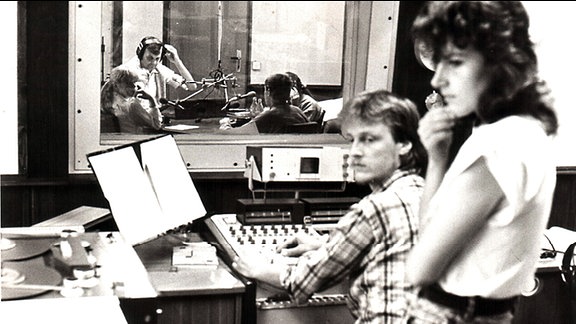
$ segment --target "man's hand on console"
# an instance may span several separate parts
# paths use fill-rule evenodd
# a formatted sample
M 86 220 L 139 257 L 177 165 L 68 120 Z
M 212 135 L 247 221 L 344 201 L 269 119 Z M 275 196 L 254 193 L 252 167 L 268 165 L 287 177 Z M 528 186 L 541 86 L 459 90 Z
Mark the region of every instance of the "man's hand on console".
M 257 251 L 245 250 L 247 251 L 237 251 L 238 255 L 232 263 L 232 267 L 243 276 L 249 278 L 265 283 L 277 289 L 281 289 L 282 288 L 279 277 L 281 272 L 285 271 L 288 265 L 282 262 L 274 262 L 274 260 Z
M 290 238 L 281 243 L 277 245 L 276 251 L 280 253 L 284 256 L 291 257 L 298 257 L 303 254 L 309 251 L 315 250 L 322 246 L 323 241 L 317 237 L 314 237 L 307 234 L 300 233 Z

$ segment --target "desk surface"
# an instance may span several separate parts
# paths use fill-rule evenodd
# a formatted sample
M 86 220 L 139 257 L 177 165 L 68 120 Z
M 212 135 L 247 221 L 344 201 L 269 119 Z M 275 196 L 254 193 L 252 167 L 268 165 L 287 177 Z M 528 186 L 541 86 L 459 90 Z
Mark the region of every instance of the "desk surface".
M 571 243 L 576 242 L 576 231 L 569 230 L 561 227 L 553 226 L 546 230 L 545 235 L 549 240 L 542 240 L 542 249 L 553 250 L 557 251 L 555 258 L 549 258 L 539 259 L 538 266 L 538 273 L 547 272 L 555 272 L 560 270 L 565 251 Z
M 245 285 L 239 280 L 231 274 L 227 266 L 220 259 L 218 266 L 193 266 L 172 267 L 172 247 L 184 245 L 183 241 L 201 241 L 201 238 L 195 233 L 185 235 L 173 234 L 165 235 L 149 242 L 134 247 L 148 273 L 151 282 L 159 296 L 197 295 L 232 294 L 241 293 L 245 291 Z
M 33 260 L 34 266 L 40 270 L 33 273 L 39 280 L 25 283 L 32 286 L 37 284 L 55 286 L 56 290 L 47 290 L 31 296 L 8 300 L 2 300 L 0 310 L 3 318 L 11 318 L 15 322 L 38 323 L 42 322 L 77 323 L 80 316 L 84 316 L 80 322 L 91 323 L 126 323 L 124 314 L 134 321 L 129 323 L 140 323 L 141 316 L 152 316 L 156 308 L 150 308 L 149 300 L 161 297 L 171 297 L 152 305 L 159 305 L 165 311 L 159 323 L 182 323 L 186 322 L 217 323 L 229 323 L 228 318 L 240 318 L 240 297 L 245 291 L 245 285 L 231 274 L 222 262 L 216 266 L 200 268 L 182 267 L 172 268 L 172 253 L 173 247 L 182 245 L 184 241 L 201 240 L 198 235 L 166 235 L 134 247 L 125 242 L 119 232 L 79 233 L 79 237 L 83 242 L 89 242 L 93 249 L 92 253 L 97 261 L 97 283 L 94 287 L 82 289 L 83 293 L 81 298 L 65 298 L 60 292 L 63 279 L 56 276 L 56 282 L 41 281 L 49 273 L 58 273 L 52 263 L 46 260 L 54 258 L 53 253 L 44 253 L 33 258 L 20 261 L 3 262 L 3 266 L 20 262 L 20 269 Z M 182 296 L 176 299 L 172 296 Z
M 83 288 L 83 297 L 114 296 L 122 298 L 152 298 L 158 295 L 148 279 L 148 275 L 133 248 L 124 241 L 118 232 L 91 232 L 78 234 L 81 240 L 89 243 L 96 261 L 96 267 L 95 285 L 91 287 Z M 26 260 L 9 262 L 4 262 L 3 266 L 9 267 L 13 266 L 18 269 L 22 268 L 24 275 L 30 277 L 22 284 L 33 284 L 62 286 L 63 279 L 57 270 L 51 253 L 42 253 L 44 254 Z M 33 297 L 41 299 L 63 297 L 59 291 L 53 290 L 48 290 Z M 51 273 L 56 273 L 55 282 L 45 283 L 42 278 Z M 26 265 L 20 267 L 21 263 L 25 263 L 36 266 L 37 271 L 31 272 L 26 272 Z M 54 242 L 59 240 L 55 237 Z
M 193 134 L 198 134 L 211 133 L 215 132 L 219 130 L 221 117 L 212 117 L 210 118 L 186 119 L 172 119 L 169 125 L 165 126 L 163 130 L 167 132 Z M 185 129 L 178 129 L 179 126 L 184 126 L 182 127 L 190 126 L 195 128 Z
M 220 132 L 220 120 L 225 117 L 207 117 L 209 118 L 185 119 L 171 119 L 168 125 L 163 126 L 162 130 L 144 134 L 135 134 L 138 135 L 150 135 L 166 133 L 187 134 L 212 134 L 217 133 L 226 135 L 226 132 Z M 240 118 L 228 117 L 237 120 L 233 123 L 236 124 L 241 125 L 250 120 L 246 118 Z M 127 133 L 102 133 L 104 134 L 117 135 Z
M 185 236 L 174 234 L 165 235 L 149 242 L 133 247 L 124 242 L 119 232 L 91 232 L 80 234 L 81 241 L 89 242 L 97 262 L 98 283 L 93 287 L 84 289 L 83 297 L 108 296 L 116 296 L 120 298 L 153 298 L 158 296 L 234 294 L 245 292 L 245 285 L 230 273 L 229 268 L 220 260 L 218 266 L 188 266 L 172 267 L 172 252 L 174 247 L 183 245 L 185 241 L 202 241 L 198 234 L 189 234 Z M 42 255 L 29 260 L 21 261 L 36 265 L 40 270 L 35 273 L 36 277 L 42 277 L 42 268 L 53 273 L 54 269 L 44 264 Z M 33 297 L 42 299 L 49 298 L 63 298 L 59 291 L 51 290 Z M 62 279 L 55 278 L 59 280 L 51 285 L 61 285 Z M 28 283 L 41 285 L 41 280 Z

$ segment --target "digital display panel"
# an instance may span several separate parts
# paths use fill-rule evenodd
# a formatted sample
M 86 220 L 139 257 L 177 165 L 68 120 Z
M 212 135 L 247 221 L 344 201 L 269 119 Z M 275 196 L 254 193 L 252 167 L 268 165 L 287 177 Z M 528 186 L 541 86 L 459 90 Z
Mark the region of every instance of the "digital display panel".
M 300 173 L 303 174 L 319 174 L 319 169 L 320 159 L 317 157 L 302 157 L 300 161 Z

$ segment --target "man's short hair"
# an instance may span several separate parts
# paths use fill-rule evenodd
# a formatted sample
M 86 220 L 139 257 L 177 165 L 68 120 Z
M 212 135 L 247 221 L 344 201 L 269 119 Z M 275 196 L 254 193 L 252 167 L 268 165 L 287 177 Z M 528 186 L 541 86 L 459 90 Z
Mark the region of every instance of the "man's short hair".
M 152 36 L 147 36 L 142 39 L 138 46 L 136 50 L 136 53 L 139 59 L 142 59 L 147 48 L 150 52 L 156 55 L 160 54 L 164 54 L 163 50 L 164 46 L 163 42 L 156 37 Z
M 268 77 L 265 81 L 265 89 L 270 92 L 270 96 L 276 100 L 290 100 L 290 94 L 292 87 L 292 82 L 290 78 L 287 74 L 280 73 L 278 74 L 274 74 Z

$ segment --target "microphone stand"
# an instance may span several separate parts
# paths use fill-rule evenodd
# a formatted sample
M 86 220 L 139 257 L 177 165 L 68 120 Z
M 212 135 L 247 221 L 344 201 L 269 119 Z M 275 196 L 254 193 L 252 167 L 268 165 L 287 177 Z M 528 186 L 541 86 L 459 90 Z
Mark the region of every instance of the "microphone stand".
M 231 99 L 235 99 L 233 98 L 232 98 L 226 101 L 224 106 L 221 109 L 221 111 L 226 110 L 232 101 L 235 101 Z
M 222 78 L 208 79 L 202 79 L 202 88 L 181 100 L 177 100 L 180 101 L 186 101 L 192 98 L 206 90 L 212 87 L 218 86 L 224 88 L 225 92 L 225 98 L 227 102 L 228 100 L 228 94 L 227 90 L 228 86 L 226 84 L 227 81 L 234 81 L 237 79 L 233 76 L 233 72 L 229 74 L 221 77 Z M 206 83 L 206 82 L 211 82 L 207 84 Z
M 164 108 L 161 108 L 161 112 L 171 106 L 177 107 L 181 109 L 185 109 L 178 103 L 184 102 L 194 97 L 210 88 L 215 87 L 220 87 L 224 88 L 226 103 L 226 108 L 230 103 L 227 90 L 228 86 L 225 82 L 232 81 L 237 81 L 232 72 L 231 74 L 221 76 L 216 78 L 209 79 L 203 78 L 201 82 L 195 82 L 201 84 L 202 84 L 202 88 L 196 91 L 190 95 L 182 99 L 177 100 L 173 102 L 173 103 L 167 100 L 167 104 L 163 104 Z

